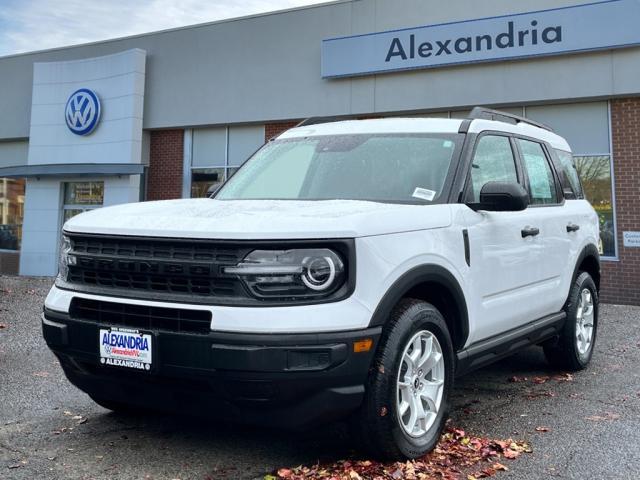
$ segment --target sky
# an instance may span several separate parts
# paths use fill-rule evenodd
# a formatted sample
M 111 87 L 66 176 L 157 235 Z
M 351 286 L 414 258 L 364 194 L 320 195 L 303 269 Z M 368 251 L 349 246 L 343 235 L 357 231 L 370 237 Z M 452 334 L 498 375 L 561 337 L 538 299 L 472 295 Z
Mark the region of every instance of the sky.
M 77 44 L 125 36 L 241 16 L 325 2 L 326 0 L 0 0 L 0 56 Z

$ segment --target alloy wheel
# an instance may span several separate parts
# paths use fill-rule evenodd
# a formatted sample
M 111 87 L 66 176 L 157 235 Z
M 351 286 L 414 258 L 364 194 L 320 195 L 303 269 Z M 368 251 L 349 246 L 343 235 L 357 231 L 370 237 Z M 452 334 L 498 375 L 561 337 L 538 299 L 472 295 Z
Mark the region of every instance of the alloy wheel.
M 436 336 L 426 329 L 415 334 L 406 345 L 403 352 L 397 379 L 397 414 L 399 422 L 406 433 L 412 437 L 420 437 L 427 433 L 434 423 L 436 419 L 442 403 L 445 374 L 445 365 L 441 346 Z

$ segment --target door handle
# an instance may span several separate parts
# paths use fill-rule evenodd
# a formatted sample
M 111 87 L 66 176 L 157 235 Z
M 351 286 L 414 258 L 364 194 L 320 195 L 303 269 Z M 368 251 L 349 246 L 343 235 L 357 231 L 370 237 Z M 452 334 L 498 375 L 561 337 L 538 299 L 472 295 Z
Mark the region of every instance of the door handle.
M 570 223 L 569 223 L 566 228 L 566 231 L 569 233 L 578 231 L 580 228 L 580 226 L 576 224 Z
M 521 230 L 522 239 L 530 236 L 532 237 L 537 236 L 540 232 L 539 228 L 533 227 L 525 227 L 525 228 Z

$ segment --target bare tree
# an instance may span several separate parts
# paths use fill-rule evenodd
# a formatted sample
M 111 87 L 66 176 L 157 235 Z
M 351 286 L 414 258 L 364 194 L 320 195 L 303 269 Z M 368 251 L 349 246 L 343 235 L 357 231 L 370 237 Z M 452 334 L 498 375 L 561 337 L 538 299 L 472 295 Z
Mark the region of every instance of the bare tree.
M 609 157 L 575 157 L 575 161 L 576 169 L 583 183 L 585 183 L 609 177 Z

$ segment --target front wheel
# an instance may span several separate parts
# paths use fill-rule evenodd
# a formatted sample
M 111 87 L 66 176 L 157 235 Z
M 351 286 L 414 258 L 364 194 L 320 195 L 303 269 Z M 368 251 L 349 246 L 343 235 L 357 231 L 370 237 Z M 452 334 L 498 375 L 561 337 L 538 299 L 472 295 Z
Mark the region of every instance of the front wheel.
M 559 339 L 554 343 L 545 345 L 544 350 L 546 358 L 552 366 L 563 369 L 575 371 L 585 369 L 591 359 L 595 343 L 598 323 L 598 312 L 599 308 L 597 287 L 588 272 L 580 272 L 571 288 L 565 310 L 567 317 L 565 325 Z
M 353 427 L 363 446 L 377 457 L 394 459 L 419 457 L 433 449 L 438 441 L 448 416 L 450 392 L 453 384 L 454 368 L 454 354 L 449 332 L 443 317 L 435 307 L 423 301 L 412 299 L 403 299 L 395 308 L 385 330 L 369 377 L 365 399 L 360 410 L 352 420 Z

